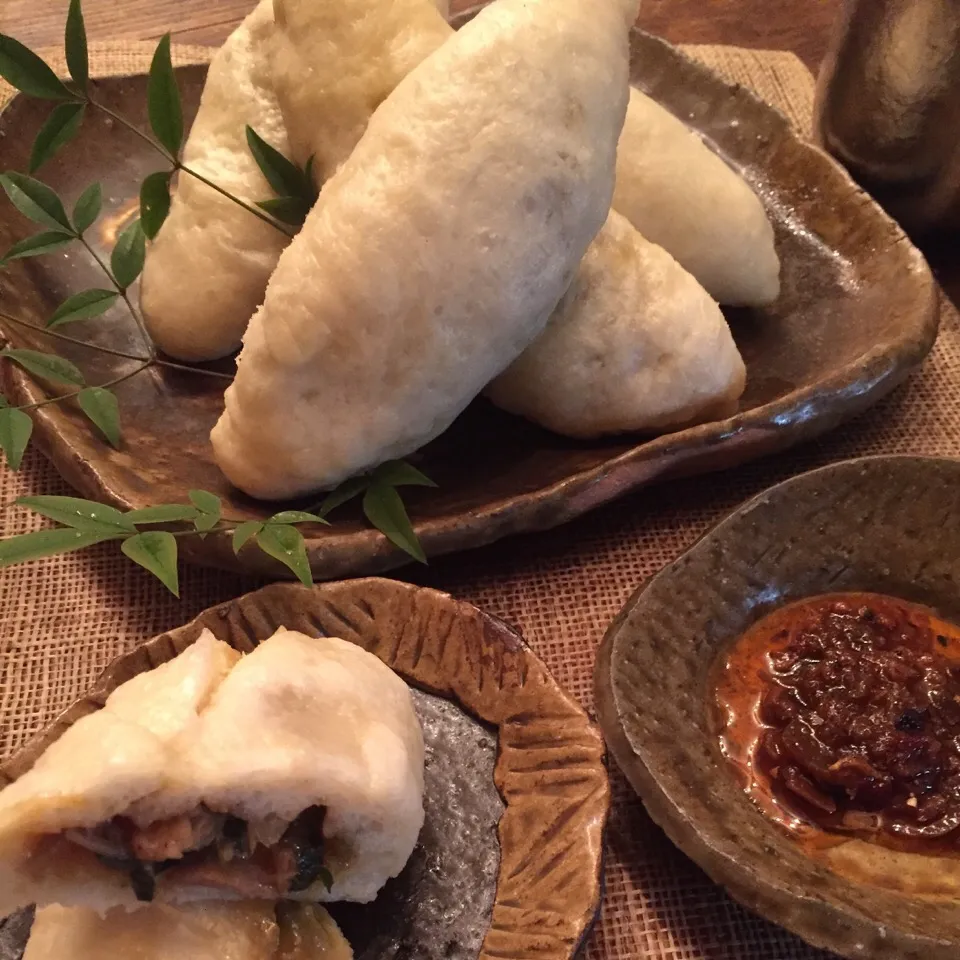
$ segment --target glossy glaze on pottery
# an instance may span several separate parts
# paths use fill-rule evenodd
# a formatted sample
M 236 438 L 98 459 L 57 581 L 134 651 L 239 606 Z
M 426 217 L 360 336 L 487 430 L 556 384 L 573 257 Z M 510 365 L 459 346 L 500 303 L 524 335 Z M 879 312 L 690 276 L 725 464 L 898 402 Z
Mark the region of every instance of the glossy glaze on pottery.
M 641 486 L 668 477 L 728 468 L 821 434 L 869 407 L 903 380 L 928 352 L 936 335 L 938 308 L 935 285 L 925 262 L 900 231 L 830 158 L 804 142 L 783 116 L 744 89 L 730 87 L 662 41 L 636 31 L 632 38 L 633 80 L 690 124 L 758 189 L 774 222 L 783 266 L 783 296 L 770 310 L 730 312 L 731 325 L 748 367 L 748 386 L 736 416 L 657 438 L 625 437 L 590 444 L 565 440 L 477 400 L 446 433 L 414 458 L 440 487 L 404 491 L 417 532 L 429 556 L 480 546 L 512 534 L 553 527 Z M 190 488 L 205 488 L 223 497 L 225 515 L 241 518 L 270 516 L 278 505 L 257 503 L 231 489 L 212 460 L 208 434 L 222 409 L 223 381 L 166 370 L 142 375 L 118 387 L 124 430 L 123 449 L 114 452 L 70 406 L 48 405 L 36 414 L 38 438 L 59 470 L 83 495 L 122 507 L 184 501 Z M 124 218 L 134 215 L 137 184 L 159 161 L 134 135 L 92 114 L 71 148 L 44 168 L 44 175 L 71 203 L 92 179 L 104 183 L 106 217 L 95 243 L 106 252 Z M 81 249 L 14 264 L 0 275 L 3 309 L 40 325 L 70 292 L 102 284 L 103 278 Z M 367 525 L 355 503 L 333 514 L 334 526 L 305 528 L 312 569 L 319 578 L 380 571 L 408 562 L 408 557 Z M 0 168 L 25 169 L 32 138 L 50 106 L 18 97 L 0 119 Z M 235 558 L 227 535 L 181 540 L 183 555 L 196 562 L 287 578 L 291 572 L 252 546 Z M 120 306 L 96 321 L 76 323 L 69 331 L 131 353 L 141 349 L 136 331 Z M 145 77 L 98 80 L 98 97 L 109 106 L 145 123 Z M 132 368 L 130 363 L 69 345 L 59 345 L 93 383 L 102 383 Z M 196 109 L 206 69 L 192 66 L 177 71 L 188 122 Z M 39 390 L 11 364 L 1 364 L 4 388 L 14 401 L 38 399 Z M 32 230 L 6 203 L 0 207 L 0 250 Z M 47 337 L 0 321 L 1 332 L 18 346 L 50 349 Z
M 425 960 L 466 960 L 532 956 L 546 960 L 571 960 L 589 931 L 600 904 L 603 838 L 610 802 L 602 736 L 577 703 L 556 684 L 542 663 L 505 624 L 441 592 L 386 580 L 366 579 L 309 588 L 291 584 L 273 585 L 208 610 L 188 624 L 153 639 L 111 663 L 93 689 L 0 768 L 0 783 L 5 785 L 29 769 L 43 750 L 79 718 L 99 709 L 111 691 L 130 678 L 169 660 L 196 640 L 204 628 L 244 653 L 284 626 L 312 636 L 339 636 L 377 655 L 412 686 L 426 741 L 427 818 L 417 849 L 401 875 L 389 883 L 372 906 L 332 905 L 360 960 L 419 957 Z M 0 928 L 0 959 L 7 960 L 8 935 L 22 937 L 24 924 L 19 917 Z

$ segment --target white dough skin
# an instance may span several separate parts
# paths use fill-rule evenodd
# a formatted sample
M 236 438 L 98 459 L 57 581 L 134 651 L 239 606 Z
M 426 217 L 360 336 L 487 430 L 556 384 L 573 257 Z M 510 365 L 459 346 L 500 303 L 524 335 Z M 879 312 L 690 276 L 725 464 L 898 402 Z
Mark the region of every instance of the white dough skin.
M 226 393 L 226 409 L 211 435 L 217 463 L 234 485 L 256 498 L 282 498 L 330 487 L 385 460 L 405 456 L 441 433 L 492 378 L 508 366 L 543 328 L 610 209 L 616 146 L 627 101 L 627 27 L 636 14 L 636 3 L 619 0 L 496 0 L 405 78 L 375 113 L 354 152 L 325 186 L 301 233 L 285 252 L 269 284 L 265 302 L 247 329 L 236 378 Z
M 113 909 L 102 917 L 93 910 L 50 906 L 38 910 L 22 960 L 176 960 L 275 960 L 279 947 L 279 935 L 273 903 L 251 902 L 241 904 L 213 904 L 179 909 L 158 904 L 128 912 L 122 908 Z
M 646 239 L 661 246 L 700 282 L 713 298 L 724 305 L 760 306 L 772 303 L 779 296 L 779 260 L 775 250 L 773 230 L 760 201 L 746 182 L 669 111 L 636 89 L 632 89 L 619 147 L 613 207 L 631 222 Z
M 584 439 L 621 432 L 663 431 L 732 413 L 744 388 L 746 371 L 723 314 L 703 288 L 663 249 L 644 240 L 623 217 L 612 210 L 607 223 L 586 254 L 577 276 L 541 337 L 488 388 L 489 397 L 499 406 L 561 434 Z
M 289 237 L 189 175 L 181 173 L 166 222 L 148 248 L 142 279 L 141 304 L 148 331 L 159 348 L 171 356 L 185 361 L 204 361 L 224 356 L 238 349 L 248 320 L 262 302 L 267 282 Z M 274 29 L 272 0 L 263 0 L 233 33 L 211 62 L 199 110 L 183 151 L 183 162 L 249 204 L 275 196 L 249 151 L 244 131 L 247 124 L 284 155 L 289 155 L 287 136 L 270 78 L 268 48 Z
M 53 905 L 37 910 L 23 960 L 352 960 L 352 950 L 325 909 L 313 905 L 277 904 L 265 901 L 246 901 L 238 903 L 209 903 L 176 907 L 155 903 L 129 912 L 122 908 L 111 909 L 103 917 L 91 910 Z
M 671 427 L 730 411 L 744 386 L 744 367 L 721 312 L 699 284 L 660 248 L 647 243 L 623 216 L 612 212 L 580 264 L 578 275 L 553 314 L 543 334 L 486 391 L 495 403 L 557 432 L 579 437 Z M 345 0 L 338 4 L 316 3 L 311 0 L 276 0 L 275 83 L 296 159 L 302 164 L 313 154 L 320 168 L 336 169 L 361 138 L 375 106 L 419 63 L 451 36 L 453 31 L 427 0 Z
M 201 719 L 185 764 L 178 774 L 183 790 L 171 786 L 166 804 L 182 808 L 201 798 L 209 806 L 252 820 L 276 815 L 288 821 L 312 804 L 327 807 L 322 830 L 333 856 L 339 847 L 351 851 L 345 862 L 332 864 L 333 886 L 329 893 L 321 882 L 290 899 L 371 902 L 388 878 L 399 874 L 414 849 L 424 819 L 423 798 L 424 744 L 407 685 L 380 660 L 353 643 L 333 638 L 312 638 L 282 629 L 239 662 L 216 691 Z
M 141 827 L 197 812 L 201 804 L 213 812 L 239 816 L 279 837 L 288 823 L 310 806 L 324 806 L 325 863 L 334 878 L 331 892 L 319 881 L 291 897 L 300 900 L 372 900 L 386 881 L 400 872 L 414 849 L 423 820 L 423 739 L 407 685 L 377 657 L 342 639 L 309 637 L 282 629 L 244 657 L 206 631 L 178 657 L 119 686 L 101 709 L 76 722 L 40 756 L 33 768 L 0 792 L 0 916 L 32 903 L 84 907 L 102 912 L 116 906 L 131 908 L 138 906 L 127 873 L 103 863 L 90 850 L 62 835 L 69 829 L 96 827 L 119 815 Z M 244 863 L 233 860 L 224 863 L 175 865 L 157 877 L 156 901 L 171 903 L 277 897 L 275 882 L 237 883 Z
M 454 33 L 445 18 L 446 0 L 287 0 L 273 0 L 277 26 L 273 48 L 273 78 L 289 137 L 292 158 L 303 167 L 312 155 L 318 184 L 322 184 L 346 160 L 363 134 L 373 112 L 407 74 Z

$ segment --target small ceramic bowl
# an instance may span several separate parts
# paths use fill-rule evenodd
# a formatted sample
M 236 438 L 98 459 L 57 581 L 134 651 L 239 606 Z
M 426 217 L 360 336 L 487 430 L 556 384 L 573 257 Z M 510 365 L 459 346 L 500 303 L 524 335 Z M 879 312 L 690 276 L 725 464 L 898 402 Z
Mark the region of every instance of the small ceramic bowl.
M 113 662 L 93 688 L 0 768 L 0 786 L 28 771 L 45 748 L 81 717 L 101 708 L 109 693 L 123 682 L 172 658 L 196 641 L 204 628 L 240 651 L 248 652 L 283 625 L 311 636 L 337 636 L 357 644 L 382 659 L 410 685 L 426 741 L 425 821 L 416 850 L 400 875 L 389 882 L 372 904 L 332 904 L 329 908 L 350 941 L 356 960 L 469 960 L 533 956 L 541 960 L 569 960 L 577 953 L 595 918 L 600 903 L 603 838 L 610 800 L 602 737 L 579 705 L 555 683 L 543 664 L 507 625 L 438 591 L 382 579 L 364 579 L 312 588 L 279 583 L 207 610 L 189 624 L 152 639 Z M 31 918 L 26 912 L 0 923 L 0 960 L 19 960 Z
M 612 752 L 651 814 L 676 845 L 743 904 L 815 944 L 845 956 L 895 960 L 956 960 L 960 955 L 960 915 L 955 894 L 930 893 L 930 879 L 958 869 L 958 860 L 913 855 L 909 868 L 857 880 L 838 858 L 815 856 L 753 805 L 721 751 L 712 706 L 711 668 L 751 623 L 783 604 L 817 594 L 851 591 L 884 593 L 929 606 L 950 622 L 960 620 L 960 461 L 896 456 L 856 459 L 817 470 L 781 483 L 742 506 L 636 593 L 608 631 L 599 654 L 595 675 L 598 715 Z

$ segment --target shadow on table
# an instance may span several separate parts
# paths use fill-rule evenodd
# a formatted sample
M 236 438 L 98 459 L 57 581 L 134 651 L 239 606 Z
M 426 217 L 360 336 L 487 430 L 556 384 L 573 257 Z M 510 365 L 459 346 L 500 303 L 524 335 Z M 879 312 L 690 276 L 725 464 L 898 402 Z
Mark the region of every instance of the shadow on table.
M 940 236 L 920 245 L 938 281 L 956 308 L 960 311 L 960 235 Z

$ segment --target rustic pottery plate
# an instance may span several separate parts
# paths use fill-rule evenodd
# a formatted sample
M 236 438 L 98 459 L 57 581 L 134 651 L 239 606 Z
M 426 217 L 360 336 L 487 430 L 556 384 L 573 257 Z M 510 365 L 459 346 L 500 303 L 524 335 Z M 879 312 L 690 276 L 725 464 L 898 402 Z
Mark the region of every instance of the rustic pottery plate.
M 757 188 L 774 223 L 783 267 L 782 297 L 771 309 L 728 314 L 748 368 L 748 385 L 736 416 L 657 438 L 630 436 L 586 444 L 555 436 L 477 400 L 440 439 L 420 453 L 417 463 L 440 485 L 438 490 L 415 490 L 408 495 L 414 526 L 428 556 L 487 544 L 510 534 L 553 527 L 656 479 L 728 468 L 816 436 L 863 411 L 897 386 L 928 352 L 936 335 L 938 312 L 935 286 L 926 264 L 895 224 L 822 152 L 802 141 L 781 114 L 742 88 L 729 86 L 669 45 L 640 31 L 632 34 L 633 80 L 693 127 Z M 258 504 L 233 491 L 213 462 L 207 434 L 222 410 L 222 381 L 193 374 L 153 371 L 119 387 L 124 427 L 124 448 L 115 452 L 90 431 L 79 412 L 56 404 L 36 411 L 38 438 L 61 474 L 84 495 L 124 508 L 184 500 L 191 487 L 217 492 L 231 517 L 264 517 L 276 512 L 276 504 Z M 92 180 L 104 183 L 107 210 L 96 243 L 104 253 L 135 208 L 139 182 L 158 165 L 157 157 L 132 133 L 97 115 L 89 118 L 76 142 L 44 170 L 44 177 L 71 203 Z M 69 292 L 103 284 L 95 264 L 80 251 L 12 264 L 0 277 L 2 308 L 40 325 Z M 358 506 L 336 514 L 334 526 L 306 528 L 311 566 L 319 578 L 385 571 L 409 559 L 363 521 Z M 49 106 L 20 97 L 0 117 L 0 168 L 25 169 L 31 144 Z M 196 562 L 289 578 L 291 572 L 255 549 L 236 558 L 225 535 L 183 541 L 183 553 Z M 137 330 L 119 306 L 106 316 L 71 331 L 127 353 L 140 349 Z M 145 124 L 145 77 L 99 80 L 97 97 L 108 106 Z M 84 370 L 90 383 L 103 383 L 132 368 L 131 362 L 63 344 L 63 353 Z M 206 68 L 192 67 L 177 71 L 188 123 L 197 108 Z M 42 396 L 13 364 L 3 364 L 4 390 L 18 403 Z M 0 214 L 0 250 L 27 234 L 29 226 L 5 203 Z M 50 349 L 49 338 L 0 321 L 0 330 L 15 346 Z
M 426 739 L 426 820 L 417 849 L 401 875 L 387 885 L 373 905 L 335 904 L 330 908 L 353 946 L 356 960 L 455 960 L 534 956 L 547 960 L 567 960 L 577 952 L 592 924 L 600 903 L 603 837 L 610 801 L 602 737 L 575 701 L 558 687 L 542 663 L 504 623 L 441 592 L 381 579 L 364 579 L 313 588 L 280 583 L 209 609 L 187 625 L 150 640 L 108 667 L 94 688 L 0 768 L 3 786 L 28 770 L 42 751 L 80 717 L 101 708 L 110 691 L 135 675 L 168 660 L 195 641 L 204 627 L 242 652 L 250 650 L 283 626 L 314 636 L 339 636 L 377 655 L 411 685 Z M 18 959 L 27 934 L 28 920 L 17 915 L 0 929 L 0 960 Z
M 960 621 L 960 461 L 896 456 L 851 460 L 789 479 L 746 503 L 673 563 L 648 581 L 632 598 L 610 628 L 600 648 L 595 677 L 598 714 L 612 752 L 654 819 L 677 845 L 742 903 L 817 945 L 846 956 L 894 960 L 955 960 L 960 954 L 960 922 L 956 894 L 920 894 L 907 871 L 881 881 L 868 880 L 842 855 L 810 853 L 754 807 L 721 751 L 711 707 L 711 670 L 735 639 L 771 609 L 811 595 L 848 591 L 884 593 L 929 606 L 950 622 Z M 956 875 L 956 861 L 915 857 L 922 862 L 924 886 L 933 877 L 943 880 Z

